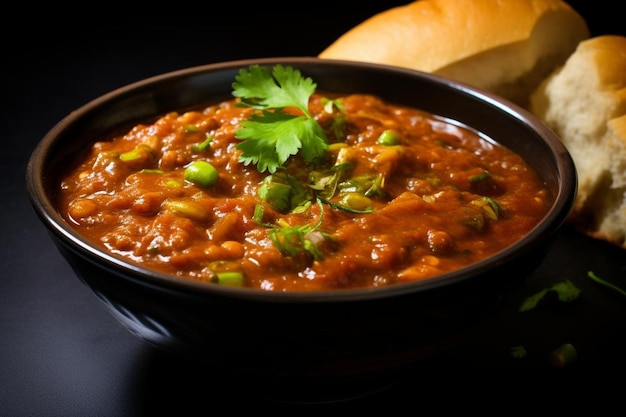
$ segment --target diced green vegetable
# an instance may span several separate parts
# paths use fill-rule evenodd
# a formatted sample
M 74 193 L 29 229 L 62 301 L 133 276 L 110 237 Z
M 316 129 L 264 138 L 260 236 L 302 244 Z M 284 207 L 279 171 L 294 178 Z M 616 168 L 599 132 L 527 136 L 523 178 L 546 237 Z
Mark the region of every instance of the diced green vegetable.
M 215 281 L 219 284 L 223 285 L 234 286 L 240 287 L 244 285 L 244 277 L 243 273 L 236 271 L 230 271 L 226 272 L 218 272 L 216 275 Z
M 191 149 L 195 152 L 199 152 L 205 150 L 210 144 L 213 139 L 214 135 L 209 135 L 204 141 L 199 144 L 194 144 Z
M 353 192 L 342 194 L 340 201 L 340 204 L 353 210 L 356 210 L 362 212 L 371 210 L 371 199 L 364 195 L 359 193 Z
M 360 193 L 368 197 L 383 196 L 385 195 L 384 186 L 384 177 L 381 173 L 376 175 L 364 175 L 350 178 L 347 180 L 339 184 L 339 189 L 345 193 L 353 192 Z
M 397 132 L 393 130 L 387 129 L 378 137 L 377 142 L 378 143 L 383 145 L 390 146 L 397 145 L 399 142 L 399 137 Z
M 258 194 L 261 199 L 269 204 L 281 213 L 286 213 L 307 202 L 309 202 L 312 197 L 301 183 L 291 175 L 280 173 L 265 177 L 258 190 Z
M 165 200 L 162 206 L 166 209 L 171 211 L 182 217 L 200 221 L 205 220 L 207 216 L 206 210 L 196 202 L 184 200 Z
M 489 218 L 493 220 L 497 220 L 500 214 L 501 209 L 499 205 L 496 201 L 489 197 L 484 196 L 478 199 L 471 201 L 471 203 L 480 207 L 481 207 L 484 212 Z
M 196 160 L 187 166 L 184 171 L 184 179 L 190 182 L 203 187 L 209 187 L 214 185 L 217 181 L 219 175 L 217 170 L 214 166 L 207 162 L 202 160 Z
M 125 152 L 119 155 L 120 160 L 127 162 L 146 159 L 150 158 L 154 152 L 152 148 L 144 144 L 140 144 L 132 150 L 127 152 Z
M 468 180 L 471 182 L 478 182 L 483 181 L 487 179 L 491 178 L 491 174 L 487 172 L 483 172 L 482 174 L 472 177 Z
M 572 362 L 576 361 L 578 354 L 576 349 L 573 345 L 569 343 L 565 343 L 550 353 L 550 361 L 553 366 L 558 368 L 562 368 L 567 365 L 572 363 Z

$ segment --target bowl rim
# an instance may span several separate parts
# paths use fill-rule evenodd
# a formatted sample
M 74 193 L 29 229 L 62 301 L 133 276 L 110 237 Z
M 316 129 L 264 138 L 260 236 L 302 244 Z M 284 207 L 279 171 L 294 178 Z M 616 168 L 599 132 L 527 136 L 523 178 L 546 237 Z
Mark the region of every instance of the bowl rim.
M 26 186 L 28 195 L 35 212 L 53 236 L 66 247 L 91 262 L 100 261 L 102 266 L 124 274 L 120 279 L 130 279 L 140 284 L 180 292 L 219 295 L 224 297 L 273 302 L 313 302 L 358 301 L 404 295 L 421 292 L 472 279 L 482 271 L 488 271 L 517 257 L 520 252 L 531 251 L 557 232 L 572 209 L 577 186 L 576 170 L 571 155 L 556 134 L 534 115 L 517 105 L 491 93 L 464 83 L 426 72 L 384 64 L 303 56 L 242 59 L 208 64 L 176 70 L 146 78 L 115 89 L 87 102 L 64 117 L 53 126 L 36 145 L 29 158 L 26 169 Z M 83 237 L 66 222 L 58 212 L 45 189 L 43 182 L 45 177 L 44 165 L 57 138 L 84 115 L 93 111 L 119 96 L 127 95 L 162 81 L 246 67 L 253 64 L 266 65 L 324 65 L 357 68 L 367 68 L 425 78 L 465 95 L 469 95 L 488 105 L 496 108 L 536 132 L 548 146 L 554 157 L 559 178 L 559 187 L 552 206 L 540 222 L 523 238 L 486 259 L 456 270 L 424 280 L 374 287 L 319 291 L 294 291 L 276 292 L 243 287 L 220 286 L 176 277 L 134 264 L 125 258 L 102 250 Z

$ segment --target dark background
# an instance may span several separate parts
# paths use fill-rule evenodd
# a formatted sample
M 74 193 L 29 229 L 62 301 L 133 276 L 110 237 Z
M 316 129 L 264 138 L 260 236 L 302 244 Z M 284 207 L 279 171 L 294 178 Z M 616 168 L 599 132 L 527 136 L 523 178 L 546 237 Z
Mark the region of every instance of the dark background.
M 358 399 L 329 404 L 290 404 L 258 391 L 251 381 L 228 381 L 208 370 L 167 356 L 144 344 L 120 325 L 72 273 L 30 208 L 24 185 L 25 166 L 32 150 L 45 133 L 68 113 L 107 92 L 143 78 L 191 66 L 227 60 L 271 56 L 315 56 L 341 34 L 373 14 L 404 2 L 388 2 L 338 9 L 340 3 L 259 3 L 255 5 L 223 4 L 220 12 L 193 4 L 152 5 L 142 10 L 108 9 L 102 6 L 72 12 L 31 10 L 6 14 L 2 34 L 0 188 L 3 194 L 0 215 L 0 416 L 146 416 L 164 413 L 180 415 L 208 415 L 217 411 L 212 408 L 301 411 L 312 410 L 358 411 L 396 408 L 422 412 L 421 407 L 435 404 L 441 412 L 462 405 L 469 411 L 517 410 L 523 407 L 537 411 L 562 410 L 585 403 L 598 411 L 626 390 L 626 298 L 590 282 L 585 273 L 590 269 L 611 282 L 626 287 L 626 251 L 586 237 L 564 227 L 542 265 L 492 319 L 475 327 L 462 343 L 407 372 L 381 391 Z M 604 34 L 626 34 L 625 26 L 609 2 L 570 1 L 586 19 L 593 36 Z M 582 289 L 581 297 L 573 303 L 555 303 L 527 314 L 516 311 L 522 299 L 566 278 Z M 563 343 L 572 343 L 578 348 L 579 360 L 560 370 L 549 365 L 549 353 Z M 509 348 L 524 344 L 529 356 L 521 360 L 510 357 Z M 29 20 L 36 11 L 40 21 Z M 18 29 L 8 29 L 14 19 Z

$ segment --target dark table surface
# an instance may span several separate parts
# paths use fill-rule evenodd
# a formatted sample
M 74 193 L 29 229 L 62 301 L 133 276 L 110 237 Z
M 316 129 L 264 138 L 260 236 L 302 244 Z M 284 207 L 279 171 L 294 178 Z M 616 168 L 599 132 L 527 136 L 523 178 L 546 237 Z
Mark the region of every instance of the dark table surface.
M 4 33 L 1 80 L 2 100 L 0 162 L 0 189 L 4 193 L 0 212 L 2 247 L 0 254 L 0 416 L 143 416 L 175 412 L 179 415 L 211 414 L 215 405 L 227 406 L 232 411 L 253 407 L 258 410 L 306 410 L 365 411 L 377 407 L 391 410 L 436 403 L 442 411 L 462 404 L 468 411 L 517 410 L 526 405 L 531 411 L 562 410 L 566 406 L 593 405 L 596 412 L 626 392 L 626 297 L 590 281 L 586 272 L 592 270 L 609 282 L 626 287 L 626 251 L 606 243 L 595 241 L 565 227 L 546 255 L 545 261 L 523 286 L 508 296 L 494 317 L 475 326 L 458 345 L 437 354 L 387 384 L 362 390 L 360 398 L 324 403 L 310 395 L 313 404 L 291 403 L 270 389 L 256 390 L 252 381 L 228 381 L 227 387 L 211 369 L 202 369 L 157 351 L 127 331 L 73 274 L 31 209 L 24 187 L 25 166 L 31 151 L 49 129 L 72 110 L 109 91 L 147 77 L 174 70 L 226 60 L 271 56 L 314 56 L 346 30 L 375 13 L 402 2 L 364 6 L 346 13 L 319 3 L 275 10 L 260 4 L 235 20 L 236 4 L 219 13 L 189 9 L 172 13 L 160 8 L 158 18 L 136 15 L 126 19 L 111 19 L 112 24 L 95 24 L 86 18 L 30 25 L 36 36 L 17 31 Z M 525 298 L 567 278 L 582 290 L 579 298 L 571 303 L 551 302 L 524 314 L 517 310 Z M 585 16 L 593 34 L 626 34 L 626 25 L 590 10 L 594 2 L 570 2 Z M 578 360 L 562 368 L 551 366 L 549 353 L 566 342 L 577 347 Z M 521 345 L 528 353 L 522 360 L 511 357 L 510 348 Z M 315 11 L 303 12 L 303 8 L 315 6 Z

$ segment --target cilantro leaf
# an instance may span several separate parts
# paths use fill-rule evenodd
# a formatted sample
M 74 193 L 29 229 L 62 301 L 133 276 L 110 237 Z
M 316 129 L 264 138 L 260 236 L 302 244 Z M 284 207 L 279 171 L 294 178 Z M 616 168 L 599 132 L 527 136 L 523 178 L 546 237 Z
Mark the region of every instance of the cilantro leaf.
M 579 297 L 580 293 L 580 289 L 575 286 L 570 280 L 566 280 L 556 284 L 551 288 L 557 292 L 558 297 L 559 301 L 566 302 L 573 301 Z
M 243 68 L 236 77 L 236 81 L 232 85 L 234 89 L 233 95 L 242 99 L 244 103 L 256 108 L 280 108 L 292 106 L 298 108 L 308 115 L 308 103 L 310 96 L 314 93 L 317 86 L 311 78 L 303 77 L 300 71 L 291 67 L 278 64 L 272 68 L 272 72 L 266 67 L 255 65 L 250 66 L 247 71 Z
M 523 312 L 528 311 L 535 308 L 538 304 L 544 297 L 547 293 L 548 289 L 545 289 L 525 299 L 519 309 L 519 311 Z
M 310 162 L 322 155 L 328 147 L 326 135 L 322 128 L 308 111 L 308 103 L 311 96 L 315 91 L 317 85 L 309 78 L 305 77 L 295 68 L 276 65 L 271 71 L 266 67 L 252 65 L 246 70 L 242 68 L 233 84 L 233 95 L 241 99 L 240 104 L 261 110 L 261 113 L 253 114 L 249 120 L 241 122 L 241 128 L 235 131 L 235 136 L 243 141 L 236 146 L 242 153 L 239 160 L 246 165 L 255 164 L 260 172 L 268 171 L 272 174 L 292 156 L 300 153 L 306 162 Z M 284 111 L 285 107 L 298 108 L 303 115 L 295 115 Z
M 318 230 L 323 222 L 324 213 L 322 204 L 319 200 L 317 203 L 320 209 L 320 215 L 316 223 L 313 226 L 308 224 L 295 226 L 290 226 L 284 222 L 279 221 L 279 225 L 268 224 L 263 221 L 264 210 L 262 205 L 257 205 L 254 212 L 253 219 L 260 225 L 271 228 L 269 236 L 275 246 L 283 255 L 293 257 L 297 256 L 304 253 L 307 253 L 317 260 L 321 260 L 324 256 L 315 243 L 318 239 L 312 239 L 312 234 Z M 325 233 L 318 234 L 324 239 L 329 238 Z
M 544 289 L 533 295 L 526 298 L 523 302 L 519 309 L 520 312 L 528 311 L 535 308 L 548 294 L 553 293 L 557 295 L 559 301 L 564 302 L 570 302 L 576 300 L 580 294 L 580 289 L 573 284 L 569 279 L 562 282 L 554 284 L 552 287 Z
M 510 348 L 510 353 L 513 358 L 520 359 L 527 357 L 527 353 L 526 348 L 522 345 L 518 345 Z

